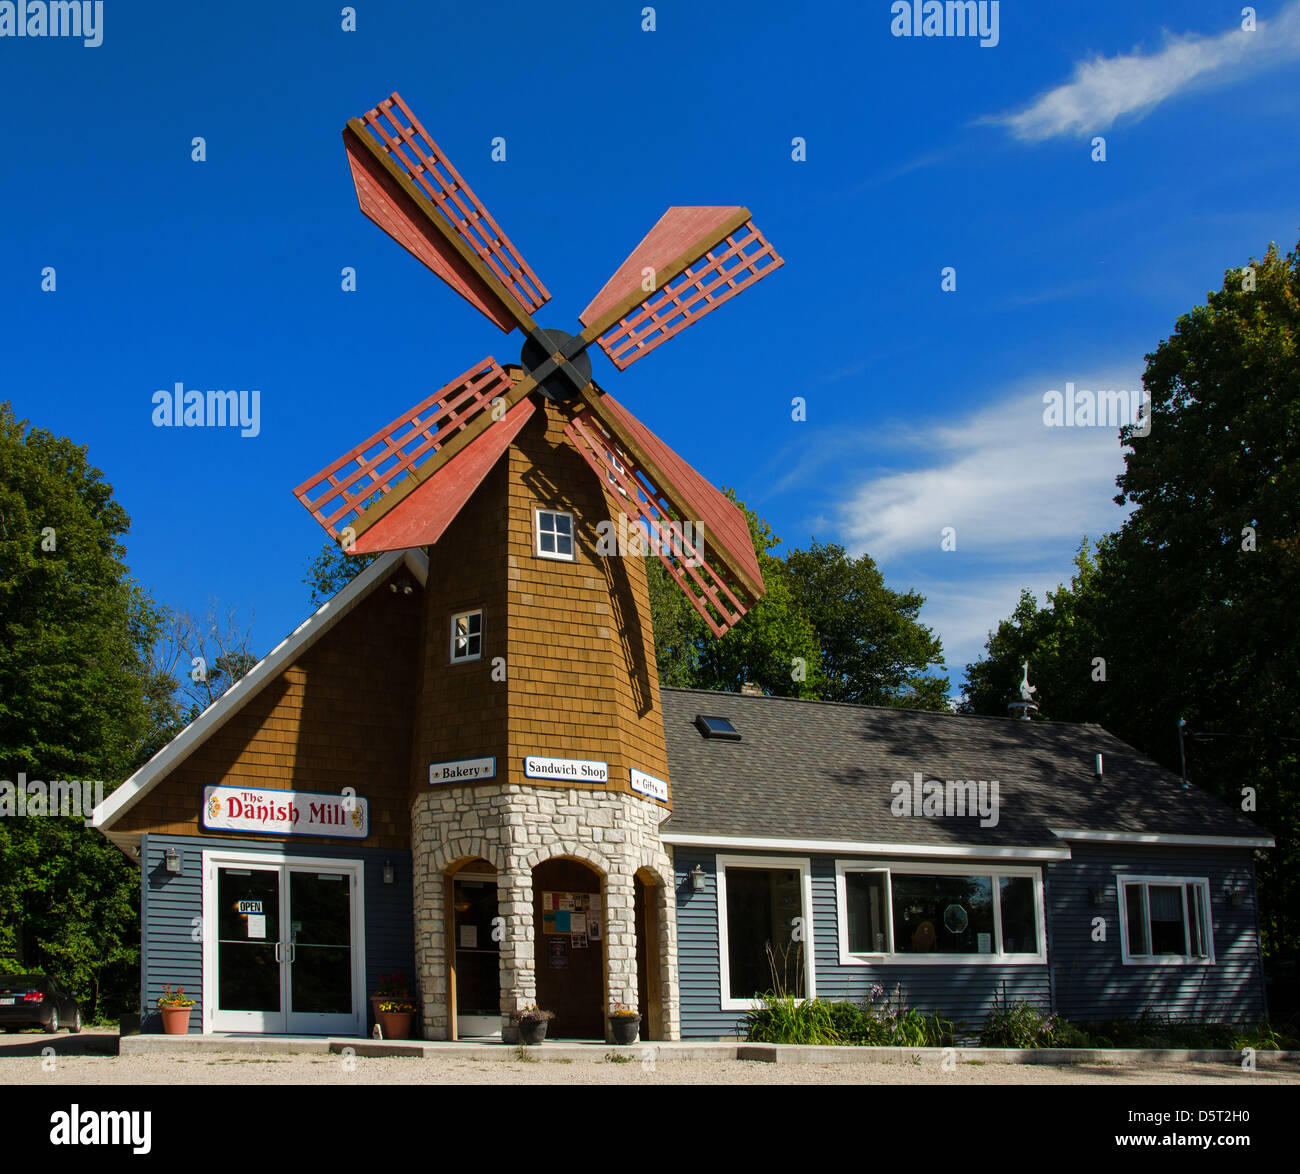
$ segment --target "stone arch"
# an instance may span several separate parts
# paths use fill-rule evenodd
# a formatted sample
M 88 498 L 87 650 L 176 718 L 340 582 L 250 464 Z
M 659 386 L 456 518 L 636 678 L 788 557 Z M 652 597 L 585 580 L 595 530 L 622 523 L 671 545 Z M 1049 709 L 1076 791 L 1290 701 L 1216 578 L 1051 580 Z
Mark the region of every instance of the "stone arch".
M 461 860 L 479 858 L 487 860 L 498 872 L 502 871 L 504 854 L 500 845 L 479 836 L 459 835 L 439 844 L 427 855 L 427 866 L 430 874 L 444 873 L 453 864 Z
M 591 867 L 600 874 L 602 881 L 608 880 L 615 872 L 612 861 L 604 854 L 590 845 L 571 840 L 556 843 L 536 846 L 524 857 L 523 864 L 530 873 L 537 865 L 547 860 L 557 858 L 569 858 L 577 860 Z

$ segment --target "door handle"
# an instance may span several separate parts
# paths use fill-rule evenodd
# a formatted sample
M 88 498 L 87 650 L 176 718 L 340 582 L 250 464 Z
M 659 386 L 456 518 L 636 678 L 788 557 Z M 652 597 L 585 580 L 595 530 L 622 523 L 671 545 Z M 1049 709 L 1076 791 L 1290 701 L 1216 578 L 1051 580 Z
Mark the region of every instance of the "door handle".
M 277 964 L 282 963 L 282 943 L 278 940 L 275 944 L 275 960 Z
M 296 961 L 296 942 L 290 942 L 289 945 L 290 952 L 289 957 L 289 961 L 292 966 Z

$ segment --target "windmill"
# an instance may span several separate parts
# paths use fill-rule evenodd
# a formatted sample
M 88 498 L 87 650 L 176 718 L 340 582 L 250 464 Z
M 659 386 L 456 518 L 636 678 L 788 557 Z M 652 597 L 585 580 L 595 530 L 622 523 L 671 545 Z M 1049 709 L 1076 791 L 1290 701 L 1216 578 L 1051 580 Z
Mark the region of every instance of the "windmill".
M 345 551 L 357 554 L 435 545 L 534 413 L 556 404 L 565 414 L 564 435 L 596 475 L 610 503 L 639 530 L 715 635 L 722 636 L 765 592 L 744 513 L 592 380 L 589 348 L 595 343 L 621 371 L 783 264 L 742 206 L 669 208 L 579 316 L 578 334 L 540 327 L 532 316 L 551 299 L 548 290 L 396 92 L 344 128 L 343 137 L 361 211 L 505 333 L 518 328 L 524 337 L 519 366 L 507 369 L 489 355 L 298 486 L 294 494 Z

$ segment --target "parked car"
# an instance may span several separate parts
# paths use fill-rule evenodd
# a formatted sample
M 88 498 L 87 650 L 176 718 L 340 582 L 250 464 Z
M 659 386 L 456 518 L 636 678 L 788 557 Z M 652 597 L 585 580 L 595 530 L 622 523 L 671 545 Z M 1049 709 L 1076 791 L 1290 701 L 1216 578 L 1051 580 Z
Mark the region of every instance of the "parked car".
M 9 1031 L 38 1026 L 52 1034 L 64 1026 L 72 1033 L 80 1032 L 82 1024 L 78 1003 L 69 993 L 50 977 L 38 974 L 16 976 L 0 975 L 0 1026 Z

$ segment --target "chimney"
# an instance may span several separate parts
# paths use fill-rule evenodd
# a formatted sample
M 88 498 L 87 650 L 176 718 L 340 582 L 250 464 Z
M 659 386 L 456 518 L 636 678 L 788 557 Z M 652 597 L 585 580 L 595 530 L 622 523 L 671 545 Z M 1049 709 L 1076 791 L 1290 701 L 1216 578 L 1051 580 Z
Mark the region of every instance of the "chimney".
M 763 696 L 764 692 L 761 686 L 753 682 L 745 681 L 742 686 L 740 694 L 748 696 Z
M 1103 756 L 1100 752 L 1095 755 L 1095 776 L 1098 781 L 1100 781 L 1103 775 Z

